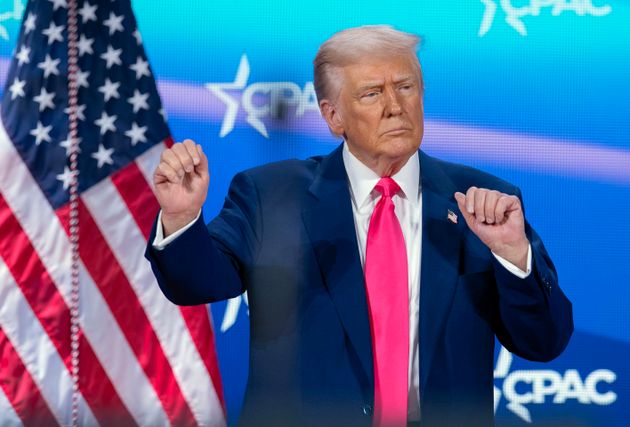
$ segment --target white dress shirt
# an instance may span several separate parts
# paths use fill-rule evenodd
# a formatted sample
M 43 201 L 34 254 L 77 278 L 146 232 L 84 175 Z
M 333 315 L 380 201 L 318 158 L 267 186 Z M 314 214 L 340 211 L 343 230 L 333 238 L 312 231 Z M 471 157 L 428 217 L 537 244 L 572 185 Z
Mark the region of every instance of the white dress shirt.
M 420 165 L 417 151 L 398 172 L 391 177 L 401 188 L 397 196 L 393 197 L 396 215 L 400 223 L 405 240 L 408 261 L 409 293 L 409 335 L 408 400 L 408 421 L 420 421 L 419 390 L 419 338 L 418 329 L 419 323 L 420 273 L 422 241 L 422 193 L 420 183 Z M 349 181 L 355 227 L 361 264 L 364 268 L 367 236 L 370 217 L 376 204 L 380 198 L 380 193 L 373 189 L 381 177 L 365 165 L 352 154 L 344 142 L 343 151 L 343 162 Z M 164 238 L 160 210 L 155 238 L 152 244 L 155 249 L 161 250 L 192 226 L 199 217 L 200 211 L 195 219 L 181 229 Z M 512 273 L 521 278 L 527 277 L 531 270 L 531 246 L 530 246 L 527 259 L 527 271 L 523 271 L 498 255 L 493 254 L 502 265 Z

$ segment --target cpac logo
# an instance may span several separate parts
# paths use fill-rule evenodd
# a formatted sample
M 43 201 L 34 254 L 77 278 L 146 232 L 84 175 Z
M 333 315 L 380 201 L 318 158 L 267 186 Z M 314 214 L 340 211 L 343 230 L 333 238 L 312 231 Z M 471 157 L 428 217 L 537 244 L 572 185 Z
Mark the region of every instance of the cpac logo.
M 522 20 L 524 16 L 539 16 L 542 8 L 548 7 L 552 7 L 551 14 L 554 16 L 558 16 L 566 11 L 572 11 L 579 16 L 589 15 L 599 17 L 607 15 L 612 11 L 611 5 L 594 6 L 591 0 L 530 0 L 528 5 L 517 7 L 513 6 L 511 0 L 500 0 L 500 5 L 506 15 L 505 21 L 522 36 L 527 36 L 527 30 Z M 490 29 L 493 23 L 497 7 L 497 2 L 493 0 L 479 0 L 484 4 L 485 9 L 478 35 L 480 37 L 484 36 Z
M 562 404 L 571 398 L 583 404 L 609 405 L 616 401 L 618 395 L 610 390 L 602 392 L 607 387 L 598 385 L 604 383 L 612 384 L 616 379 L 616 374 L 608 369 L 602 369 L 594 370 L 583 379 L 578 371 L 574 369 L 566 370 L 564 374 L 551 370 L 524 370 L 509 372 L 513 357 L 511 353 L 502 347 L 495 367 L 494 374 L 495 379 L 503 379 L 502 389 L 494 386 L 494 410 L 496 414 L 502 395 L 508 401 L 507 408 L 527 423 L 532 423 L 530 412 L 525 406 L 531 404 L 544 404 L 548 396 L 553 404 Z
M 266 125 L 262 120 L 267 118 L 276 119 L 284 119 L 292 111 L 296 118 L 303 116 L 306 111 L 311 110 L 319 112 L 313 82 L 306 82 L 303 88 L 292 82 L 260 82 L 247 85 L 250 72 L 250 67 L 246 54 L 241 57 L 235 80 L 231 83 L 209 83 L 204 86 L 225 104 L 226 109 L 219 136 L 224 138 L 233 130 L 240 105 L 247 114 L 246 122 L 266 138 L 269 137 Z M 231 96 L 227 91 L 241 91 L 240 101 L 235 97 Z

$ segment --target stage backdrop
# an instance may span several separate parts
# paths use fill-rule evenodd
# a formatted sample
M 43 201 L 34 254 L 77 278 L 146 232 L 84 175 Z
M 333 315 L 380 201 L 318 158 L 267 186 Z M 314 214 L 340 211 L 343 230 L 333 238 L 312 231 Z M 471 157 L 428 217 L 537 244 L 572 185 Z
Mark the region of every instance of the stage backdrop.
M 563 289 L 573 303 L 576 330 L 565 354 L 549 364 L 527 363 L 497 346 L 495 378 L 495 406 L 499 426 L 541 425 L 630 426 L 630 142 L 630 4 L 624 0 L 600 0 L 324 1 L 311 2 L 279 1 L 134 0 L 133 6 L 175 139 L 193 138 L 203 146 L 210 159 L 211 185 L 204 211 L 207 220 L 219 211 L 232 176 L 240 170 L 271 161 L 328 153 L 339 143 L 329 133 L 318 112 L 312 81 L 312 60 L 320 43 L 333 33 L 349 26 L 384 23 L 421 35 L 425 41 L 419 53 L 424 72 L 426 133 L 421 147 L 431 154 L 485 169 L 521 186 L 529 220 L 543 238 L 556 264 Z M 217 334 L 217 342 L 229 419 L 233 425 L 238 415 L 247 377 L 248 331 L 246 296 L 211 306 Z M 0 76 L 3 84 L 21 17 L 20 0 L 0 0 Z

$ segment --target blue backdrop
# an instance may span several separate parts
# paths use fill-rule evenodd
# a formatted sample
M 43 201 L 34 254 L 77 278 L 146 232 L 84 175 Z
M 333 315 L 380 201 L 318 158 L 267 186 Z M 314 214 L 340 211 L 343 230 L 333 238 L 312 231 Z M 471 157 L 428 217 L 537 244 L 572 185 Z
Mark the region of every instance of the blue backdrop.
M 576 331 L 566 353 L 548 365 L 526 362 L 497 347 L 495 378 L 495 403 L 499 425 L 630 425 L 630 221 L 625 220 L 630 204 L 630 3 L 619 0 L 576 0 L 348 1 L 233 1 L 134 0 L 133 6 L 175 139 L 192 138 L 203 145 L 210 158 L 211 186 L 203 214 L 209 219 L 220 210 L 229 182 L 237 171 L 266 162 L 329 152 L 338 142 L 331 137 L 318 112 L 312 84 L 312 60 L 320 43 L 334 32 L 350 26 L 385 23 L 421 35 L 425 41 L 419 53 L 424 71 L 426 130 L 422 148 L 433 155 L 483 168 L 521 186 L 529 219 L 544 240 L 556 264 L 563 289 L 574 305 Z M 232 424 L 238 416 L 247 375 L 248 327 L 246 299 L 239 298 L 212 306 L 228 414 Z M 0 0 L 0 72 L 4 79 L 19 23 L 13 0 Z

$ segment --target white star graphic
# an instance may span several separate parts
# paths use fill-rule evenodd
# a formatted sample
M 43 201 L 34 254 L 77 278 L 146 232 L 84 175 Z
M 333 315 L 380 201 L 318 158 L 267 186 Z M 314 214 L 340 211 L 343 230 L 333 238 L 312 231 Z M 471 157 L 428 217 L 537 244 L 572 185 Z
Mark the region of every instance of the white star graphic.
M 110 11 L 109 18 L 104 21 L 103 20 L 103 24 L 109 28 L 109 36 L 113 35 L 117 31 L 123 31 L 124 29 L 122 24 L 123 18 L 124 20 L 124 15 L 116 15 Z
M 115 49 L 110 45 L 107 46 L 107 51 L 100 56 L 100 57 L 106 61 L 106 66 L 109 70 L 113 64 L 119 65 L 123 64 L 122 63 L 120 57 L 122 49 Z
M 16 55 L 16 57 L 20 66 L 26 63 L 30 63 L 30 57 L 29 57 L 31 50 L 30 48 L 23 45 L 24 46 L 21 46 L 20 50 Z
M 60 146 L 66 149 L 66 156 L 70 156 L 71 152 L 71 139 L 69 135 L 64 141 L 60 142 Z M 81 153 L 80 144 L 82 140 L 81 138 L 77 138 L 77 142 L 76 147 L 77 154 Z
M 117 119 L 116 115 L 109 116 L 104 110 L 101 116 L 99 119 L 95 120 L 95 124 L 100 127 L 100 134 L 103 135 L 108 131 L 116 132 L 116 128 L 113 122 Z
M 51 138 L 49 134 L 52 129 L 51 125 L 47 126 L 43 126 L 43 125 L 39 120 L 36 128 L 30 131 L 30 134 L 36 138 L 36 145 L 40 145 L 42 141 L 50 142 Z
M 49 0 L 52 4 L 53 2 L 53 11 L 55 11 L 60 7 L 67 8 L 67 1 L 65 0 Z
M 78 42 L 77 47 L 79 51 L 79 56 L 83 56 L 85 53 L 92 54 L 93 54 L 92 44 L 94 41 L 94 39 L 87 38 L 84 34 L 81 34 L 80 38 Z
M 90 73 L 89 71 L 77 71 L 76 76 L 76 80 L 78 88 L 82 87 L 89 88 L 88 78 Z
M 76 113 L 79 120 L 85 120 L 85 117 L 84 112 L 86 108 L 86 105 L 77 105 L 76 109 Z M 70 107 L 66 107 L 68 108 L 64 109 L 64 113 L 70 115 Z
M 147 140 L 145 134 L 147 130 L 147 126 L 141 126 L 143 127 L 138 126 L 134 121 L 131 129 L 125 132 L 125 135 L 131 139 L 132 146 L 135 146 L 139 142 L 146 142 Z
M 9 86 L 9 90 L 11 93 L 11 99 L 14 100 L 17 96 L 24 97 L 25 95 L 24 89 L 26 82 L 26 80 L 20 80 L 16 77 L 14 81 L 10 87 Z
M 48 44 L 50 45 L 56 41 L 62 42 L 63 40 L 62 32 L 66 26 L 61 25 L 57 26 L 53 23 L 55 22 L 51 22 L 48 28 L 43 30 L 42 33 L 48 37 Z
M 77 12 L 81 15 L 83 23 L 89 22 L 91 20 L 97 21 L 96 13 L 97 7 L 97 5 L 91 5 L 87 2 L 85 2 L 82 8 Z
M 112 98 L 119 98 L 118 88 L 120 87 L 120 82 L 111 82 L 109 78 L 106 78 L 104 85 L 97 89 L 104 94 L 105 102 L 109 101 Z
M 69 188 L 73 180 L 74 175 L 73 171 L 72 173 L 68 167 L 69 166 L 64 166 L 64 171 L 63 173 L 56 176 L 57 179 L 63 183 L 63 189 L 66 190 Z
M 112 155 L 114 151 L 114 148 L 106 149 L 103 144 L 99 144 L 98 150 L 90 156 L 97 160 L 97 166 L 99 169 L 106 164 L 112 165 L 113 163 Z
M 27 19 L 26 19 L 24 24 L 25 30 L 25 34 L 27 34 L 31 31 L 33 31 L 36 27 L 36 17 L 33 13 L 29 13 Z
M 45 59 L 45 60 L 37 65 L 39 69 L 40 68 L 44 70 L 44 78 L 47 78 L 51 74 L 58 75 L 59 72 L 57 67 L 60 61 L 59 59 L 52 59 L 47 53 Z
M 134 95 L 130 98 L 128 98 L 128 102 L 133 105 L 133 112 L 136 113 L 141 109 L 150 109 L 147 102 L 149 95 L 148 93 L 143 94 L 138 91 L 140 90 L 134 89 Z
M 158 112 L 159 112 L 159 113 L 166 122 L 167 119 L 167 115 L 165 110 L 163 109 L 165 108 L 160 108 Z
M 130 65 L 130 67 L 129 68 L 136 72 L 136 79 L 140 79 L 143 76 L 150 76 L 149 65 L 149 63 L 139 56 L 134 64 Z
M 138 45 L 140 45 L 142 42 L 142 38 L 140 33 L 138 29 L 136 28 L 132 34 L 135 38 Z
M 55 105 L 53 101 L 55 94 L 54 92 L 49 92 L 42 86 L 40 94 L 34 97 L 33 100 L 39 104 L 39 111 L 41 112 L 47 108 L 53 109 Z

